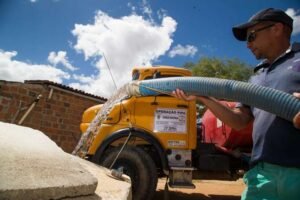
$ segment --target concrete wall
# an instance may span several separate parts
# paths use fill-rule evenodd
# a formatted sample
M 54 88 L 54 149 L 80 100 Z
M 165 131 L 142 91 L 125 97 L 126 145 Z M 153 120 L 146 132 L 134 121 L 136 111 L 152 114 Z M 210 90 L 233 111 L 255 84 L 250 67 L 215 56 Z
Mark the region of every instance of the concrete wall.
M 0 121 L 17 124 L 26 111 L 27 109 L 40 93 L 42 97 L 24 121 L 22 125 L 25 126 L 40 130 L 50 137 L 53 141 L 65 151 L 69 153 L 72 152 L 78 141 L 81 135 L 79 127 L 83 111 L 89 107 L 104 102 L 105 98 L 91 98 L 90 96 L 75 92 L 71 90 L 57 87 L 53 87 L 53 85 L 39 83 L 41 84 L 22 83 L 16 82 L 0 81 Z M 51 96 L 51 88 L 55 88 L 53 90 Z

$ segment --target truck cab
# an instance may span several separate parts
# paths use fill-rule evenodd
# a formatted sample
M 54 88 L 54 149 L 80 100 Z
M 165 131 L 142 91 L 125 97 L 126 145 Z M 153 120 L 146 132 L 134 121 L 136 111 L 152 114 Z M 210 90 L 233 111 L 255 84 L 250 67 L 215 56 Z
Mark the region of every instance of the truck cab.
M 169 186 L 173 187 L 194 188 L 192 181 L 196 176 L 197 172 L 220 172 L 229 174 L 232 178 L 238 171 L 247 169 L 247 161 L 242 156 L 240 149 L 249 151 L 251 144 L 251 134 L 241 134 L 245 137 L 241 139 L 243 144 L 229 145 L 234 139 L 229 140 L 228 138 L 241 137 L 233 134 L 234 130 L 231 129 L 217 119 L 211 114 L 204 115 L 202 122 L 197 124 L 196 107 L 196 101 L 185 101 L 177 99 L 169 95 L 163 94 L 155 96 L 149 96 L 145 97 L 133 96 L 115 101 L 108 113 L 104 121 L 97 125 L 97 130 L 92 140 L 89 140 L 87 153 L 85 157 L 93 162 L 106 167 L 115 169 L 130 176 L 133 188 L 133 199 L 152 199 L 156 189 L 157 181 L 158 177 L 169 176 Z M 154 67 L 137 67 L 132 70 L 132 81 L 171 77 L 192 76 L 192 74 L 189 70 L 182 68 L 166 66 L 158 66 Z M 104 105 L 97 105 L 87 109 L 83 114 L 82 121 L 80 128 L 83 134 L 86 132 L 90 124 L 97 114 L 102 109 Z M 251 132 L 251 126 L 241 132 Z M 216 135 L 216 131 L 221 132 Z

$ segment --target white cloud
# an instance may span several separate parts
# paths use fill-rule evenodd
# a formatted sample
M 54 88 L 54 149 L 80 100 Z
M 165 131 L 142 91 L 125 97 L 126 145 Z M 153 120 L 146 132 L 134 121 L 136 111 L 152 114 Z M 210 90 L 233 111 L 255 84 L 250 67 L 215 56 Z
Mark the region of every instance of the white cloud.
M 89 76 L 82 75 L 84 74 L 78 75 L 74 74 L 73 77 L 74 80 L 77 80 L 82 83 L 88 83 L 92 82 L 95 78 L 93 75 Z
M 111 95 L 115 88 L 103 55 L 104 52 L 113 75 L 119 87 L 130 80 L 132 67 L 149 65 L 163 55 L 168 51 L 173 41 L 172 36 L 176 29 L 177 22 L 172 18 L 167 16 L 163 17 L 161 24 L 156 24 L 149 20 L 145 20 L 142 16 L 138 16 L 134 14 L 117 19 L 109 16 L 105 13 L 100 11 L 96 14 L 94 24 L 76 24 L 74 30 L 72 31 L 73 35 L 77 37 L 77 41 L 74 47 L 78 52 L 82 52 L 84 55 L 86 60 L 91 59 L 96 60 L 95 65 L 99 74 L 95 74 L 93 78 L 87 82 L 75 83 L 70 84 L 70 86 L 92 93 L 107 97 Z
M 63 79 L 67 79 L 71 76 L 65 72 L 61 70 L 49 65 L 45 65 L 31 64 L 19 61 L 12 59 L 17 55 L 17 51 L 12 51 L 12 52 L 0 50 L 0 79 L 2 80 L 23 82 L 25 80 L 48 80 L 60 83 L 64 82 L 63 81 Z
M 36 0 L 30 0 L 30 2 L 34 3 L 38 1 Z
M 157 12 L 157 15 L 159 19 L 161 19 L 167 16 L 167 10 L 163 9 L 159 9 Z
M 142 10 L 143 14 L 147 15 L 151 21 L 153 21 L 152 16 L 152 11 L 151 7 L 147 1 L 148 0 L 142 0 Z
M 133 14 L 134 13 L 136 12 L 136 7 L 130 2 L 128 2 L 127 4 L 127 8 L 128 6 L 131 10 Z
M 189 45 L 183 46 L 179 44 L 180 45 L 175 46 L 172 50 L 169 51 L 168 55 L 172 58 L 178 55 L 183 56 L 194 56 L 195 54 L 198 50 L 195 46 Z
M 56 53 L 54 52 L 50 52 L 48 57 L 48 61 L 55 66 L 56 66 L 61 63 L 64 67 L 72 71 L 78 70 L 77 69 L 77 68 L 71 65 L 68 59 L 67 54 L 65 51 L 60 51 Z
M 296 15 L 300 12 L 294 10 L 293 8 L 290 8 L 285 11 L 289 16 L 293 18 L 294 22 L 293 20 L 293 33 L 291 34 L 296 35 L 300 33 L 300 15 Z

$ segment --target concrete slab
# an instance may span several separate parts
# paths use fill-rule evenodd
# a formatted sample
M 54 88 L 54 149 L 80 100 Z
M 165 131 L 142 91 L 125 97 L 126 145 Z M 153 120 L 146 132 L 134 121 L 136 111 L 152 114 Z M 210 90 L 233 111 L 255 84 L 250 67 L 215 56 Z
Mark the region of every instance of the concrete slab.
M 129 177 L 125 175 L 122 176 L 122 180 L 117 179 L 112 177 L 110 172 L 111 171 L 107 169 L 85 160 L 78 158 L 78 162 L 86 169 L 98 179 L 98 185 L 95 194 L 92 198 L 93 199 L 75 198 L 71 200 L 127 200 L 131 200 L 132 198 L 131 182 Z
M 0 122 L 0 199 L 11 199 L 15 200 L 38 199 L 42 200 L 51 199 L 59 199 L 67 197 L 73 197 L 93 194 L 97 186 L 97 179 L 79 163 L 76 158 L 62 151 L 57 145 L 41 132 L 33 129 L 6 123 Z

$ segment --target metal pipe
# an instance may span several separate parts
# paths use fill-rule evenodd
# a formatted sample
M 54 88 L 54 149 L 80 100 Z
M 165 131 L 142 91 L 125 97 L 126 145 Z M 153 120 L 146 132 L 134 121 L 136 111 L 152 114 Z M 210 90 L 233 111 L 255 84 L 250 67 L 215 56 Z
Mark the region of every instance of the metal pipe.
M 18 124 L 21 125 L 28 115 L 32 110 L 38 102 L 42 96 L 40 93 L 32 103 L 25 113 L 19 121 Z
M 52 88 L 50 88 L 50 91 L 48 96 L 48 100 L 50 100 L 52 98 L 53 92 L 54 89 Z
M 19 103 L 17 111 L 11 121 L 11 123 L 14 123 L 20 112 L 21 111 L 23 111 L 21 110 L 25 108 L 22 108 L 22 103 L 20 100 Z

